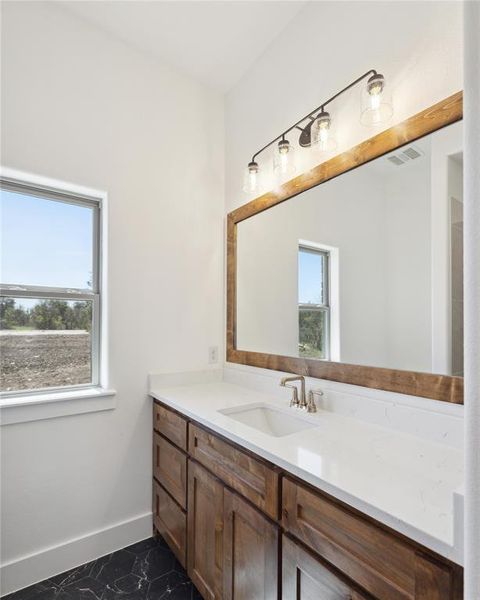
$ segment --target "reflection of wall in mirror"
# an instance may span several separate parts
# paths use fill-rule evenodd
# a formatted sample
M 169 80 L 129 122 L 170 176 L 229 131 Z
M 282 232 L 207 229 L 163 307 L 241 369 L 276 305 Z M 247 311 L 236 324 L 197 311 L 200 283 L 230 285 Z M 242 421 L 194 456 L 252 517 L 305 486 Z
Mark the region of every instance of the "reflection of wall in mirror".
M 452 375 L 463 376 L 464 371 L 463 352 L 464 337 L 463 332 L 463 165 L 462 154 L 449 156 L 448 170 L 450 203 L 450 241 L 451 271 L 450 275 L 451 287 L 451 314 L 452 322 L 451 329 Z
M 456 352 L 456 363 L 453 370 L 452 342 L 454 342 L 452 334 L 452 293 L 451 216 L 451 197 L 463 201 L 463 171 L 460 158 L 463 146 L 463 123 L 459 122 L 432 134 L 431 171 L 432 243 L 431 247 L 432 263 L 432 373 L 455 374 L 454 370 L 463 372 L 463 366 L 459 367 L 458 360 L 463 360 L 463 354 L 459 359 L 459 351 Z M 463 323 L 463 301 L 462 299 L 461 318 Z M 459 339 L 457 334 L 455 346 L 458 347 Z M 463 330 L 461 343 L 463 347 Z

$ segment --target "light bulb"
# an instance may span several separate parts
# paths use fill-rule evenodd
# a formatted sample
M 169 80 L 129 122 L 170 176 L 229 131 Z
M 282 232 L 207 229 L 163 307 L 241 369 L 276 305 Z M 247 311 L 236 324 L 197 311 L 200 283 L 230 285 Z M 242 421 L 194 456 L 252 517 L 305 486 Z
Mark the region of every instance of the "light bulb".
M 283 174 L 287 174 L 289 169 L 290 157 L 290 151 L 291 149 L 289 141 L 283 138 L 283 139 L 279 141 L 278 146 L 278 151 L 279 159 L 278 163 L 280 172 Z
M 311 141 L 312 145 L 318 144 L 320 150 L 326 150 L 327 148 L 329 137 L 330 132 L 331 122 L 330 114 L 322 110 L 320 114 L 316 118 L 312 126 L 311 135 Z
M 330 114 L 322 109 L 322 110 L 317 116 L 311 127 L 311 145 L 314 150 L 322 152 L 332 151 L 336 149 L 336 142 L 332 139 L 331 132 L 331 124 L 332 122 Z
M 259 165 L 255 161 L 251 161 L 248 165 L 245 173 L 243 190 L 247 193 L 254 193 L 258 191 L 259 185 Z
M 368 79 L 367 86 L 367 91 L 369 95 L 370 106 L 373 111 L 378 111 L 380 107 L 384 86 L 385 81 L 383 75 L 377 74 Z M 378 120 L 378 113 L 376 117 Z
M 381 94 L 384 88 L 385 84 L 385 79 L 383 75 L 379 74 L 375 74 L 368 79 L 367 86 L 367 90 L 370 95 L 375 96 Z
M 282 139 L 278 144 L 278 151 L 280 160 L 279 163 L 281 173 L 283 174 L 287 173 L 288 169 L 289 160 L 290 144 L 288 140 Z
M 274 159 L 274 172 L 277 183 L 282 183 L 295 173 L 294 148 L 283 136 L 282 138 L 275 147 L 273 159 Z
M 368 79 L 362 102 L 362 107 L 361 122 L 366 125 L 376 125 L 388 122 L 393 113 L 393 109 L 391 104 L 385 95 L 385 89 L 386 85 L 384 76 L 377 72 Z
M 370 97 L 370 103 L 371 109 L 376 111 L 380 108 L 381 100 L 381 93 L 377 93 L 379 94 L 371 94 Z

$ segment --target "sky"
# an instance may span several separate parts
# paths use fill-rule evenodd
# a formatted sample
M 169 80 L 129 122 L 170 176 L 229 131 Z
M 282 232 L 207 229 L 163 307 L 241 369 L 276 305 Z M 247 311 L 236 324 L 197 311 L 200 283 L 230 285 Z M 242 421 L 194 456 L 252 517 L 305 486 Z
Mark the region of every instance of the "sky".
M 87 288 L 92 275 L 93 210 L 88 207 L 65 203 L 27 195 L 2 189 L 0 193 L 0 232 L 1 236 L 0 279 L 3 284 L 21 284 L 74 288 Z
M 319 253 L 300 251 L 298 259 L 298 269 L 299 275 L 298 280 L 299 288 L 298 292 L 299 296 L 299 303 L 306 304 L 312 303 L 315 304 L 321 303 L 323 276 L 322 278 L 323 256 Z

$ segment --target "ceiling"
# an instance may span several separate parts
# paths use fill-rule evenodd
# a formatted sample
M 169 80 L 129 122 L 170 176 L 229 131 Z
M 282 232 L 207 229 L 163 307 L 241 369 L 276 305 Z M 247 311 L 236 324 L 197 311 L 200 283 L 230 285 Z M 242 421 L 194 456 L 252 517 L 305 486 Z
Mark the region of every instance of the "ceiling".
M 221 1 L 199 0 L 194 1 L 130 0 L 104 0 L 87 2 L 69 1 L 60 2 L 65 8 L 142 51 L 176 68 L 203 83 L 221 92 L 227 92 L 237 83 L 248 69 L 306 4 L 304 0 L 266 1 Z

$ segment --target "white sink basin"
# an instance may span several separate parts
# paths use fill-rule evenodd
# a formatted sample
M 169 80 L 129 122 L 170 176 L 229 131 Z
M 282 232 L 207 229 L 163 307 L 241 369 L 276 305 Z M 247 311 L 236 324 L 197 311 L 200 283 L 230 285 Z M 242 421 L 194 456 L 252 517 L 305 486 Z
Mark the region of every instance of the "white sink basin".
M 274 437 L 281 437 L 319 426 L 314 422 L 309 417 L 296 415 L 297 409 L 291 408 L 282 408 L 264 403 L 256 403 L 220 410 L 219 412 L 233 419 Z

